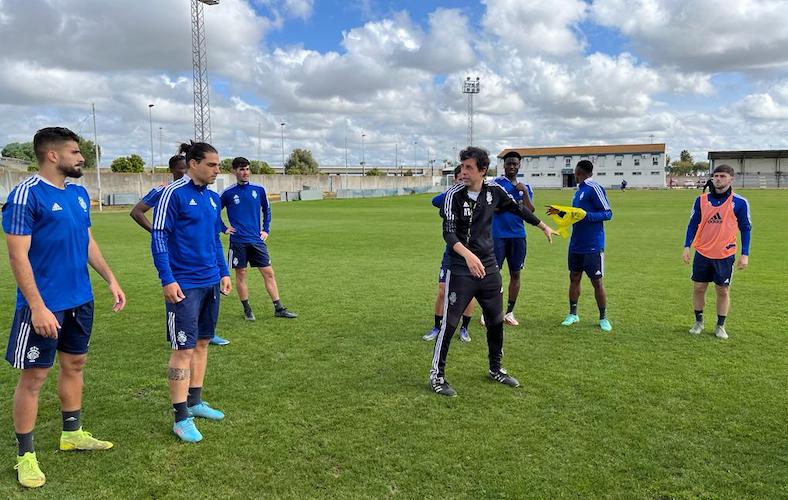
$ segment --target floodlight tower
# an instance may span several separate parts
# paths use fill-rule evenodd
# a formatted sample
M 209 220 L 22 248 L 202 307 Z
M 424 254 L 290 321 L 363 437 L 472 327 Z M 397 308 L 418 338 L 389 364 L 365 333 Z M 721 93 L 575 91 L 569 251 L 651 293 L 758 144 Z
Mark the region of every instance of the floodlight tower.
M 192 42 L 194 117 L 194 140 L 200 142 L 209 142 L 211 138 L 209 94 L 209 86 L 207 70 L 207 51 L 203 10 L 204 5 L 217 5 L 220 0 L 191 0 Z
M 480 78 L 478 77 L 474 80 L 467 76 L 462 85 L 462 93 L 467 96 L 466 108 L 467 122 L 467 140 L 468 146 L 473 145 L 473 116 L 474 112 L 473 103 L 474 94 L 478 94 L 480 91 Z

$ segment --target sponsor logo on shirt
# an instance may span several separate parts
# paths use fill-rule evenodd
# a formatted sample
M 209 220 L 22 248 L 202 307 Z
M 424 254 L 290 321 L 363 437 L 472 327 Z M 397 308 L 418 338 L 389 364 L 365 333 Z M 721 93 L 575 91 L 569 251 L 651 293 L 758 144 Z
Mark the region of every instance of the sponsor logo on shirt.
M 61 211 L 62 209 L 62 208 L 56 201 L 52 206 L 51 210 L 54 212 L 57 211 Z
M 723 220 L 719 212 L 712 216 L 712 217 L 708 219 L 707 223 L 710 224 L 720 224 L 724 221 Z
M 234 204 L 240 204 L 240 199 L 238 195 L 237 194 L 233 196 L 233 200 Z
M 464 202 L 463 205 L 463 216 L 466 217 L 471 217 L 472 215 L 472 211 L 469 204 L 466 202 Z

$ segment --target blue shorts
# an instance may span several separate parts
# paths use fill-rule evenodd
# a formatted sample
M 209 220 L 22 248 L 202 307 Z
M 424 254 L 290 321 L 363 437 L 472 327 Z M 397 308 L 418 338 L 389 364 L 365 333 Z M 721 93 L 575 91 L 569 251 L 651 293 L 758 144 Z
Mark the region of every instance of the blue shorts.
M 498 267 L 502 269 L 504 260 L 508 261 L 507 262 L 510 274 L 520 272 L 524 267 L 527 250 L 526 238 L 494 238 L 494 249 L 497 261 Z
M 73 308 L 53 313 L 61 326 L 56 339 L 49 338 L 36 334 L 32 327 L 31 320 L 31 312 L 28 305 L 16 310 L 9 338 L 6 355 L 6 359 L 13 367 L 21 369 L 34 368 L 48 368 L 53 365 L 56 351 L 78 355 L 87 353 L 93 322 L 94 305 L 92 301 Z
M 173 350 L 193 349 L 196 345 L 197 339 L 211 339 L 215 333 L 215 329 L 218 318 L 220 296 L 219 284 L 210 286 L 183 290 L 185 298 L 176 304 L 166 302 L 167 324 L 167 339 Z
M 448 254 L 448 250 L 445 250 L 442 258 L 440 271 L 439 274 L 438 283 L 445 283 L 447 274 L 450 264 L 450 259 Z
M 735 256 L 731 256 L 723 259 L 711 259 L 702 255 L 696 251 L 693 261 L 693 267 L 691 280 L 695 282 L 707 283 L 713 281 L 716 285 L 723 286 L 729 286 L 732 280 L 733 269 L 735 260 Z
M 271 263 L 266 244 L 262 241 L 253 243 L 230 243 L 228 255 L 228 261 L 231 267 L 235 269 L 244 269 L 248 265 L 252 267 L 260 267 L 262 268 L 271 266 Z
M 574 253 L 570 252 L 568 255 L 568 268 L 570 272 L 585 272 L 591 281 L 601 279 L 604 275 L 604 252 L 586 253 Z

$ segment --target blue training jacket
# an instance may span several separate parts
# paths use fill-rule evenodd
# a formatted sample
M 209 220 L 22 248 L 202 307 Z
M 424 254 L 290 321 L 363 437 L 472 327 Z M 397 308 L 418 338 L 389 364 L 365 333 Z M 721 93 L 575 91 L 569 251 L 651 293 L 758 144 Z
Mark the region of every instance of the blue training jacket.
M 612 211 L 603 187 L 590 178 L 578 185 L 572 202 L 572 206 L 586 211 L 586 216 L 572 226 L 572 234 L 569 247 L 569 253 L 590 253 L 603 252 L 605 247 L 605 239 L 603 222 L 612 219 Z
M 262 230 L 270 234 L 271 212 L 270 205 L 267 199 L 267 193 L 262 185 L 250 183 L 232 185 L 224 190 L 221 196 L 221 206 L 227 210 L 227 216 L 231 226 L 237 231 L 230 235 L 230 243 L 254 243 L 262 241 L 260 236 L 261 226 L 261 212 L 263 215 Z

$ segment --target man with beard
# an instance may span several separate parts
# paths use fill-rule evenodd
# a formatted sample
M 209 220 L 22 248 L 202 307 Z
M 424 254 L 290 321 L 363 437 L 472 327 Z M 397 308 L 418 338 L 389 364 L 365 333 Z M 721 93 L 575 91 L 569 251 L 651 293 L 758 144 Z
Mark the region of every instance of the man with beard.
M 79 136 L 66 128 L 50 127 L 39 130 L 34 137 L 33 144 L 39 168 L 38 174 L 22 182 L 12 190 L 2 210 L 2 221 L 8 247 L 10 266 L 18 285 L 16 309 L 7 347 L 6 360 L 21 372 L 13 399 L 13 417 L 18 447 L 16 468 L 20 485 L 31 488 L 43 486 L 46 479 L 39 467 L 33 443 L 33 435 L 38 409 L 39 394 L 57 355 L 59 361 L 58 386 L 63 426 L 59 444 L 60 451 L 89 450 L 107 450 L 114 444 L 96 439 L 81 427 L 83 375 L 92 328 L 94 307 L 88 264 L 107 282 L 114 300 L 113 311 L 118 312 L 125 307 L 125 296 L 92 235 L 89 211 L 90 198 L 84 187 L 66 182 L 67 178 L 81 178 L 84 160 L 79 148 Z
M 734 169 L 728 165 L 718 165 L 714 170 L 712 179 L 713 187 L 708 194 L 702 194 L 695 201 L 686 233 L 682 259 L 686 265 L 690 263 L 690 246 L 695 248 L 692 274 L 695 323 L 688 333 L 695 335 L 703 332 L 703 312 L 706 292 L 709 282 L 715 282 L 717 318 L 715 336 L 720 339 L 727 339 L 728 335 L 725 329 L 725 323 L 730 303 L 729 291 L 737 247 L 737 229 L 741 234 L 742 250 L 738 265 L 738 269 L 747 269 L 751 234 L 750 208 L 747 199 L 731 191 L 735 173 Z
M 527 250 L 526 234 L 523 219 L 514 213 L 506 211 L 496 211 L 493 218 L 492 229 L 496 259 L 498 266 L 501 270 L 506 259 L 510 276 L 510 282 L 508 288 L 508 301 L 504 321 L 507 325 L 516 326 L 520 325 L 513 312 L 519 294 L 521 283 L 521 272 L 524 267 Z M 504 176 L 496 178 L 494 182 L 501 187 L 517 202 L 534 212 L 533 197 L 533 191 L 530 185 L 521 183 L 517 178 L 521 161 L 521 157 L 519 153 L 512 151 L 504 155 Z
M 152 232 L 152 225 L 145 215 L 150 209 L 156 207 L 166 186 L 162 185 L 154 188 L 145 195 L 132 209 L 130 213 L 131 218 L 141 227 L 150 233 Z M 188 169 L 185 157 L 181 153 L 171 157 L 169 161 L 169 169 L 173 176 L 173 182 L 177 181 L 186 175 Z M 210 341 L 212 345 L 224 346 L 230 344 L 229 340 L 214 334 Z

